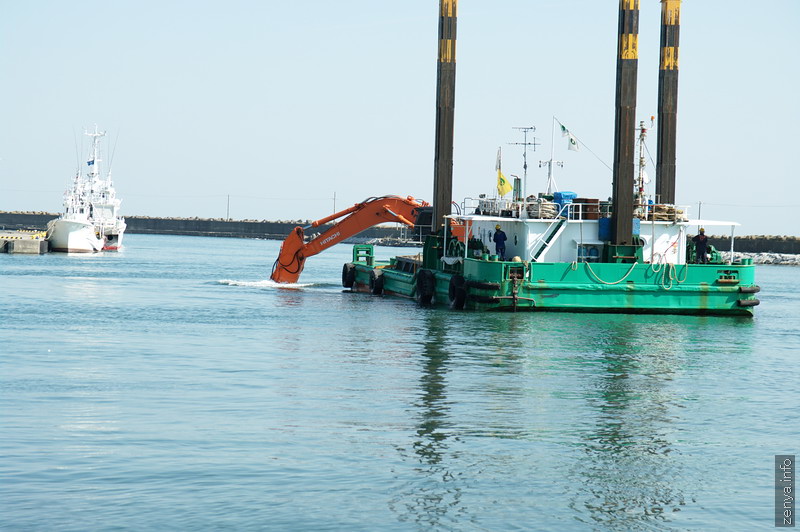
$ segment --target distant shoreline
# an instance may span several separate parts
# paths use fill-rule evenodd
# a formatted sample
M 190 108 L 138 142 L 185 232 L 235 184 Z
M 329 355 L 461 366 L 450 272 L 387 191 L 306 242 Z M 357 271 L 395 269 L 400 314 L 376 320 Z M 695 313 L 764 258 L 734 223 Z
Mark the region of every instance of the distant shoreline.
M 273 221 L 209 219 L 197 218 L 170 218 L 135 216 L 125 216 L 127 234 L 152 234 L 225 237 L 282 240 L 296 227 L 309 225 L 312 221 L 304 220 Z M 15 230 L 46 230 L 47 222 L 59 216 L 59 213 L 35 212 L 14 212 L 0 211 L 0 229 Z M 377 226 L 368 229 L 359 234 L 360 239 L 370 239 L 407 240 L 413 238 L 412 232 L 405 229 L 392 226 Z M 310 234 L 324 232 L 330 225 L 324 225 L 306 232 Z
M 267 239 L 282 240 L 296 227 L 311 224 L 308 220 L 273 221 L 211 219 L 197 218 L 174 218 L 135 216 L 126 216 L 127 232 L 131 234 L 157 234 Z M 748 235 L 734 237 L 734 248 L 736 253 L 751 254 L 800 255 L 800 238 L 791 236 Z M 35 212 L 14 212 L 0 211 L 0 228 L 12 230 L 20 229 L 37 230 L 45 230 L 48 221 L 59 216 L 59 213 Z M 391 245 L 415 240 L 413 235 L 402 227 L 388 226 L 377 226 L 368 229 L 358 235 L 359 240 L 368 241 L 374 239 L 384 240 Z M 730 236 L 710 236 L 709 240 L 719 251 L 726 252 L 730 249 Z M 320 226 L 312 232 L 323 232 L 327 226 Z M 791 260 L 773 257 L 768 260 Z M 798 263 L 797 259 L 792 263 Z

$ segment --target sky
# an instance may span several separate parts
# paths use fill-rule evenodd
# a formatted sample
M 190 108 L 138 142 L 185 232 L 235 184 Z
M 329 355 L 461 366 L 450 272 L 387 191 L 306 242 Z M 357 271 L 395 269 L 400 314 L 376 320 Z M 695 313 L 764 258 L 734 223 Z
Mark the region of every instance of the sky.
M 87 0 L 3 2 L 0 36 L 0 210 L 60 212 L 63 193 L 78 166 L 85 168 L 88 146 L 83 128 L 107 130 L 104 146 L 124 215 L 314 221 L 370 197 L 392 194 L 432 200 L 433 180 L 438 0 L 390 2 L 360 0 L 320 1 Z M 536 150 L 528 152 L 527 193 L 544 191 L 547 173 L 538 163 L 553 156 L 565 165 L 555 173 L 557 187 L 594 199 L 611 195 L 618 0 L 461 0 L 458 21 L 453 200 L 496 194 L 495 154 L 502 146 L 504 175 L 522 175 L 522 135 L 515 127 L 535 127 Z M 684 0 L 681 11 L 676 203 L 687 206 L 692 217 L 739 221 L 738 234 L 800 235 L 800 181 L 798 173 L 800 59 L 800 0 Z M 657 109 L 660 2 L 641 0 L 637 118 L 649 124 Z M 583 143 L 580 152 L 570 151 L 559 133 L 551 144 L 554 116 Z M 648 137 L 648 175 L 655 178 L 656 126 Z

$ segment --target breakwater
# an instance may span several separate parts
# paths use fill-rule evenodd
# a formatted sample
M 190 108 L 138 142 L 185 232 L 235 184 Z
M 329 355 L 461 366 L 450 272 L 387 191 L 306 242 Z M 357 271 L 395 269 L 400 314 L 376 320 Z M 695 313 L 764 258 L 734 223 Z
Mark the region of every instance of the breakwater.
M 792 236 L 747 235 L 734 237 L 734 248 L 735 252 L 752 253 L 795 254 L 800 254 L 800 238 Z M 730 237 L 709 236 L 709 241 L 713 246 L 722 251 L 730 250 Z
M 137 216 L 127 216 L 126 220 L 128 233 L 255 238 L 283 240 L 295 227 L 308 225 L 310 221 L 306 220 L 280 221 L 236 220 L 196 218 L 168 218 Z M 734 248 L 736 252 L 748 254 L 800 255 L 800 238 L 791 236 L 748 235 L 735 237 Z M 0 229 L 45 230 L 48 221 L 57 217 L 58 213 L 36 212 L 10 212 L 0 211 Z M 378 243 L 388 243 L 411 240 L 419 240 L 402 227 L 390 226 L 376 226 L 368 229 L 358 235 L 358 240 L 365 241 L 378 239 Z M 730 237 L 710 236 L 708 241 L 719 250 L 726 251 L 730 249 Z M 773 256 L 771 264 L 791 260 L 791 257 Z M 324 231 L 331 226 L 327 225 L 307 231 L 308 233 Z
M 167 218 L 136 216 L 126 216 L 127 233 L 229 237 L 271 239 L 282 240 L 297 226 L 306 226 L 312 222 L 303 220 L 285 221 L 233 220 L 194 218 Z M 8 212 L 0 211 L 0 228 L 11 230 L 45 230 L 48 221 L 58 217 L 58 213 L 34 212 Z M 410 238 L 404 228 L 386 226 L 384 227 L 372 227 L 359 234 L 359 239 L 386 239 L 387 241 Z M 324 225 L 307 231 L 308 234 L 325 231 L 331 225 Z

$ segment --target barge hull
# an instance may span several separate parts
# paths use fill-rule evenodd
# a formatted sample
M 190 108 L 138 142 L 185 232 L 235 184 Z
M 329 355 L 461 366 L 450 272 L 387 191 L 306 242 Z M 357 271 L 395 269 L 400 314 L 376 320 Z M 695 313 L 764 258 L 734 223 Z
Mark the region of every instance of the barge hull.
M 671 265 L 593 263 L 521 263 L 464 259 L 462 273 L 426 269 L 435 281 L 432 293 L 426 298 L 419 287 L 420 267 L 413 271 L 398 270 L 393 262 L 352 263 L 356 274 L 351 288 L 355 291 L 403 297 L 456 309 L 491 311 L 539 310 L 544 311 L 752 316 L 754 307 L 759 303 L 755 296 L 759 289 L 754 284 L 754 268 L 753 264 Z M 381 280 L 375 283 L 376 271 Z

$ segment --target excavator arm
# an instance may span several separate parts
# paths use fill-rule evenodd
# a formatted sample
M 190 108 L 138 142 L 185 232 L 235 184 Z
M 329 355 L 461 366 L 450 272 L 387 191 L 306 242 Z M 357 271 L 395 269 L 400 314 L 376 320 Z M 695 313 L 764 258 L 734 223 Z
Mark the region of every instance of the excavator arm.
M 279 283 L 296 283 L 301 273 L 306 259 L 323 251 L 328 248 L 373 226 L 386 222 L 398 222 L 413 227 L 420 207 L 428 206 L 427 202 L 416 200 L 412 197 L 384 196 L 376 198 L 370 198 L 349 208 L 314 222 L 305 227 L 296 227 L 287 237 L 282 244 L 278 259 L 274 263 L 271 276 L 272 280 Z M 304 230 L 323 225 L 333 221 L 332 227 L 306 241 Z

